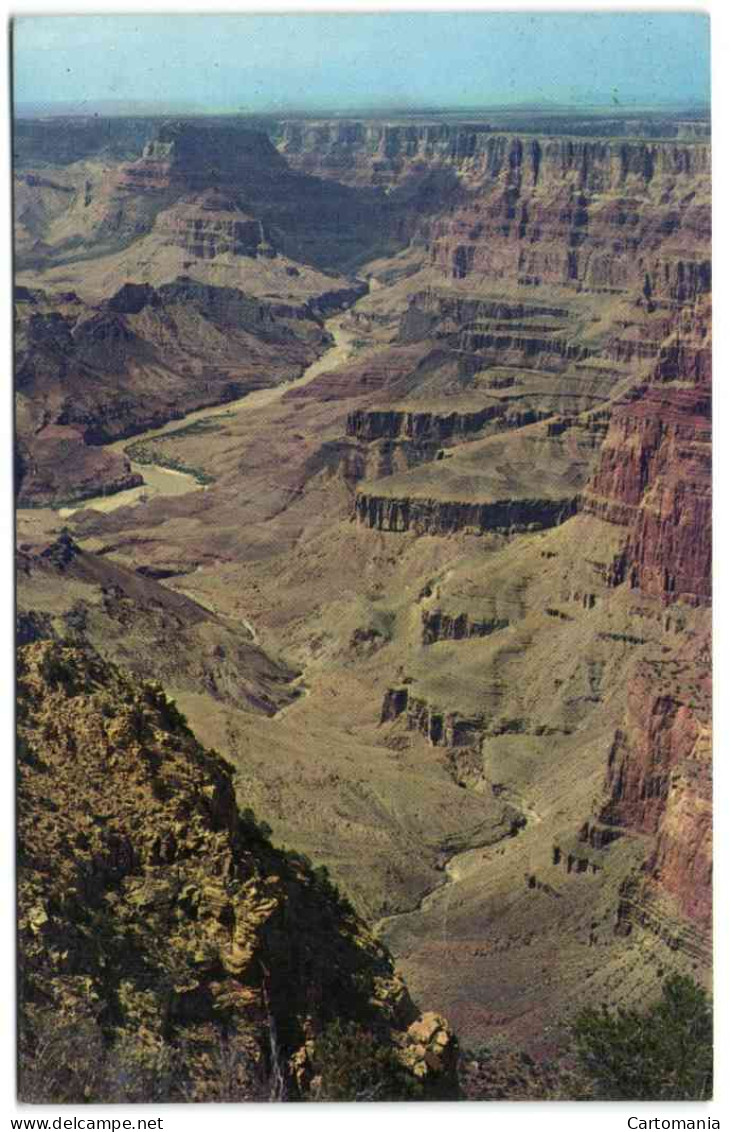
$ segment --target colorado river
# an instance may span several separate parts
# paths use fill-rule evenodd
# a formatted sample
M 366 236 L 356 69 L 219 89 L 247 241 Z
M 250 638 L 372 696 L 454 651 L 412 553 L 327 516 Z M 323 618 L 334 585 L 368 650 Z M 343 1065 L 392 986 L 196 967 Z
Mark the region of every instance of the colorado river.
M 239 399 L 193 411 L 160 427 L 113 442 L 108 447 L 115 451 L 124 451 L 125 448 L 159 438 L 196 422 L 222 416 L 231 416 L 265 407 L 281 399 L 285 393 L 307 385 L 322 373 L 338 368 L 350 359 L 352 343 L 356 335 L 342 326 L 343 311 L 325 321 L 325 326 L 334 339 L 332 345 L 295 380 L 255 391 Z M 108 512 L 160 495 L 178 495 L 205 488 L 193 475 L 154 464 L 146 464 L 130 461 L 132 470 L 140 474 L 144 481 L 142 485 L 112 494 L 89 498 L 58 510 L 60 517 L 66 518 L 81 510 L 89 509 Z

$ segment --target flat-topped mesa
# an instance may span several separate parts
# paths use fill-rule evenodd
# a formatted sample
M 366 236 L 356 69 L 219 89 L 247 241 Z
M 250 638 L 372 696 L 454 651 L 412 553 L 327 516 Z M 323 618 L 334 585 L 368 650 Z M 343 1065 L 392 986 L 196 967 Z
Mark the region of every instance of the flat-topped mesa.
M 154 230 L 172 245 L 183 247 L 193 258 L 212 259 L 222 254 L 248 256 L 275 255 L 270 228 L 251 210 L 277 188 L 277 179 L 288 173 L 286 164 L 274 148 L 266 134 L 236 126 L 177 123 L 163 124 L 155 138 L 144 147 L 142 157 L 121 167 L 117 192 L 123 203 L 139 195 L 160 198 L 157 207 L 164 206 L 154 219 Z M 149 205 L 155 209 L 154 198 Z
M 415 497 L 401 498 L 378 495 L 357 491 L 354 500 L 354 516 L 359 524 L 375 530 L 401 533 L 409 531 L 422 535 L 450 535 L 461 531 L 478 535 L 492 531 L 508 533 L 537 530 L 559 525 L 577 512 L 580 497 L 576 495 L 562 498 L 532 498 L 497 500 L 490 502 L 464 502 Z
M 480 432 L 489 422 L 494 420 L 504 412 L 503 405 L 491 405 L 472 412 L 453 411 L 448 413 L 386 409 L 379 410 L 357 409 L 347 415 L 346 434 L 364 442 L 383 440 L 406 440 L 442 442 Z
M 345 434 L 366 443 L 380 440 L 440 444 L 446 444 L 470 439 L 484 433 L 486 429 L 520 428 L 553 415 L 550 411 L 543 412 L 532 408 L 521 409 L 507 401 L 502 404 L 493 404 L 474 411 L 413 411 L 393 409 L 355 410 L 348 415 Z
M 340 471 L 351 484 L 365 478 L 370 480 L 384 478 L 424 464 L 442 460 L 448 454 L 445 449 L 504 431 L 522 428 L 554 415 L 551 411 L 519 406 L 507 400 L 472 411 L 414 411 L 395 409 L 359 409 L 348 414 L 346 425 L 346 439 L 337 444 Z

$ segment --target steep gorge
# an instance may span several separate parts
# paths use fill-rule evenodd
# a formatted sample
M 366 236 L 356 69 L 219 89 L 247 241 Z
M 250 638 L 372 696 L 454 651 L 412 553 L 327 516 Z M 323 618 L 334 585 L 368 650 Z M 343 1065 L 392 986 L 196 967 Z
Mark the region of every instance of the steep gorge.
M 111 513 L 80 512 L 70 519 L 87 573 L 129 567 L 161 572 L 165 588 L 241 626 L 243 619 L 290 672 L 301 671 L 300 694 L 271 715 L 249 710 L 230 674 L 232 627 L 205 625 L 228 655 L 197 665 L 200 636 L 193 633 L 179 699 L 204 741 L 224 749 L 278 843 L 296 844 L 327 865 L 371 921 L 378 922 L 417 999 L 444 1012 L 469 1042 L 505 1033 L 540 1053 L 555 1050 L 568 1014 L 593 998 L 629 1004 L 645 1001 L 661 970 L 686 970 L 707 979 L 710 956 L 710 716 L 706 638 L 710 597 L 710 232 L 708 143 L 679 122 L 671 138 L 548 136 L 452 124 L 286 123 L 263 141 L 223 158 L 215 185 L 165 132 L 126 168 L 115 192 L 178 202 L 159 210 L 141 243 L 167 278 L 119 280 L 102 301 L 36 298 L 38 346 L 30 366 L 56 376 L 65 338 L 92 340 L 98 323 L 116 326 L 124 360 L 132 332 L 169 359 L 175 319 L 194 378 L 171 385 L 169 404 L 201 405 L 201 382 L 219 401 L 228 381 L 248 388 L 285 380 L 320 354 L 317 377 L 248 412 L 241 402 L 211 430 L 158 441 L 212 477 L 210 489 Z M 260 185 L 280 183 L 314 195 L 336 187 L 344 210 L 303 237 L 278 197 L 264 214 Z M 352 251 L 370 223 L 379 226 L 364 284 L 320 274 L 339 231 Z M 62 577 L 37 566 L 25 613 L 39 612 L 44 584 L 82 601 L 99 639 L 106 630 L 75 565 Z M 348 347 L 328 370 L 323 316 L 341 306 Z M 198 332 L 210 322 L 224 340 L 219 375 L 208 373 L 213 340 Z M 83 408 L 116 437 L 126 427 L 102 406 Z M 152 410 L 149 386 L 122 419 Z M 354 230 L 344 205 L 369 204 Z M 226 692 L 216 700 L 203 682 L 211 672 Z M 256 283 L 222 284 L 223 267 Z M 151 590 L 144 595 L 144 634 L 150 622 Z

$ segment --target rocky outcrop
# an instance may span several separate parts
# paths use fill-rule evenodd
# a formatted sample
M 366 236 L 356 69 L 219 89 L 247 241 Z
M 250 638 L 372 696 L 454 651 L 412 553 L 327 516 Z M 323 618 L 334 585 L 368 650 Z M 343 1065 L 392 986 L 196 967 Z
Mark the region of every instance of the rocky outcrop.
M 485 729 L 485 720 L 481 715 L 466 717 L 457 712 L 435 707 L 422 698 L 414 695 L 409 687 L 388 689 L 384 697 L 381 714 L 381 724 L 403 717 L 407 730 L 419 732 L 434 747 L 447 749 L 447 767 L 452 777 L 458 785 L 480 790 L 485 789 L 484 763 L 482 751 Z
M 182 247 L 194 259 L 213 259 L 220 255 L 258 257 L 273 257 L 276 253 L 271 234 L 259 218 L 248 215 L 242 206 L 228 196 L 211 189 L 197 198 L 185 200 L 174 208 L 159 214 L 155 228 L 170 245 Z
M 381 722 L 383 723 L 405 714 L 408 729 L 419 731 L 433 746 L 481 748 L 485 722 L 482 716 L 465 718 L 456 713 L 434 708 L 420 697 L 415 697 L 408 688 L 389 689 L 385 694 L 381 714 Z
M 209 190 L 217 186 L 241 183 L 254 178 L 259 181 L 286 171 L 286 163 L 273 146 L 265 133 L 236 124 L 230 125 L 171 121 L 159 127 L 155 138 L 146 144 L 140 159 L 125 166 L 120 184 L 121 189 L 136 192 L 158 191 L 177 185 L 188 191 Z
M 275 850 L 253 816 L 237 809 L 231 767 L 216 753 L 202 749 L 160 686 L 137 683 L 90 652 L 38 641 L 19 651 L 18 895 L 21 968 L 21 1095 L 36 1100 L 58 1101 L 37 1062 L 49 1033 L 83 1031 L 87 1036 L 83 1057 L 96 1060 L 74 1100 L 293 1099 L 307 1094 L 313 1071 L 306 1071 L 319 1033 L 335 1018 L 368 1030 L 431 1095 L 449 1095 L 455 1088 L 456 1042 L 441 1016 L 417 1013 L 387 953 L 325 876 L 315 873 L 301 855 Z M 238 1068 L 228 1096 L 219 1076 L 224 1060 Z M 56 1045 L 56 1059 L 69 1056 L 66 1073 L 73 1071 L 73 1046 Z M 150 1095 L 125 1096 L 140 1080 L 149 1082 Z M 160 1079 L 166 1056 L 175 1058 L 175 1071 Z
M 418 534 L 447 535 L 462 531 L 478 534 L 494 531 L 511 532 L 537 530 L 558 525 L 577 512 L 579 500 L 577 496 L 560 499 L 511 499 L 486 503 L 450 501 L 426 498 L 396 498 L 374 495 L 358 490 L 354 502 L 354 514 L 357 522 L 372 529 L 393 532 L 413 531 Z

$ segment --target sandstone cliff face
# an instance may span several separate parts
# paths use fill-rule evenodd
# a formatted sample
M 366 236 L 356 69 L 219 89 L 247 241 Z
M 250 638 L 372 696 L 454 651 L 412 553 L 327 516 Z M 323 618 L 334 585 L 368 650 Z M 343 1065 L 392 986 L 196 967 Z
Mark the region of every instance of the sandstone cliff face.
M 421 697 L 413 695 L 409 687 L 388 689 L 384 696 L 381 714 L 381 724 L 403 717 L 407 730 L 419 732 L 433 747 L 446 749 L 448 770 L 458 785 L 482 791 L 485 787 L 484 762 L 482 750 L 486 723 L 482 716 L 466 717 L 458 712 L 446 710 L 429 703 Z
M 473 433 L 478 433 L 501 413 L 501 406 L 489 406 L 474 412 L 444 414 L 428 412 L 388 410 L 356 410 L 347 416 L 346 434 L 365 442 L 386 439 L 392 440 L 401 439 L 437 443 L 466 438 Z
M 693 157 L 693 147 L 670 142 L 609 141 L 571 138 L 533 138 L 496 131 L 489 123 L 450 123 L 398 124 L 378 121 L 308 122 L 289 121 L 282 124 L 279 146 L 290 162 L 323 175 L 355 177 L 370 169 L 380 182 L 391 184 L 420 164 L 451 164 L 475 174 L 497 176 L 507 164 L 516 169 L 524 160 L 534 181 L 548 170 L 579 172 L 584 179 L 610 187 L 634 177 L 651 178 L 656 170 L 671 172 L 710 169 L 709 146 L 701 146 L 699 156 Z
M 426 498 L 405 499 L 374 495 L 359 490 L 354 499 L 354 514 L 358 522 L 373 529 L 395 532 L 413 531 L 419 534 L 448 535 L 464 529 L 478 535 L 490 531 L 518 531 L 535 530 L 558 525 L 577 512 L 579 497 L 559 499 L 512 499 L 487 503 L 452 502 Z
M 623 291 L 677 302 L 690 301 L 710 289 L 710 268 L 706 250 L 710 234 L 710 213 L 707 194 L 710 154 L 708 147 L 653 143 L 614 143 L 549 139 L 492 138 L 485 153 L 480 184 L 451 216 L 418 231 L 432 263 L 454 279 L 470 277 L 534 285 L 549 284 L 593 291 Z
M 507 627 L 510 623 L 508 619 L 503 617 L 496 617 L 488 619 L 474 619 L 466 612 L 455 614 L 448 614 L 438 608 L 422 612 L 422 643 L 426 645 L 442 640 L 460 640 L 491 635 L 491 634 Z
M 711 765 L 711 738 L 709 729 L 701 726 L 688 762 L 672 777 L 665 813 L 659 828 L 656 846 L 647 863 L 649 893 L 667 893 L 676 901 L 681 913 L 702 930 L 706 947 L 709 942 L 712 914 L 712 855 L 713 851 L 712 828 Z
M 599 817 L 607 826 L 631 834 L 647 834 L 653 839 L 640 876 L 629 882 L 620 901 L 618 927 L 627 931 L 637 922 L 675 941 L 674 945 L 707 956 L 711 927 L 712 901 L 712 795 L 710 729 L 710 638 L 704 635 L 696 642 L 691 641 L 676 661 L 644 661 L 628 688 L 628 702 L 624 727 L 618 731 L 608 757 L 606 782 L 607 800 Z
M 585 290 L 647 292 L 657 298 L 686 302 L 710 290 L 710 269 L 707 249 L 710 233 L 709 198 L 710 146 L 700 143 L 536 137 L 494 133 L 489 127 L 434 125 L 395 126 L 383 123 L 291 124 L 285 129 L 280 148 L 292 165 L 354 184 L 373 184 L 391 189 L 395 209 L 401 191 L 399 222 L 425 251 L 431 263 L 449 277 L 527 285 L 550 284 Z M 434 219 L 429 214 L 428 197 L 419 197 L 417 186 L 424 188 L 437 173 L 453 177 L 441 186 L 442 199 L 448 186 L 454 206 Z
M 209 190 L 197 198 L 188 199 L 173 209 L 167 210 L 159 215 L 154 229 L 171 245 L 182 247 L 192 258 L 213 260 L 220 255 L 256 257 L 261 256 L 273 257 L 276 253 L 270 233 L 260 219 L 247 215 L 241 206 L 229 196 Z
M 441 1019 L 428 1014 L 420 1020 L 386 953 L 327 880 L 317 876 L 301 856 L 275 851 L 253 819 L 238 812 L 229 764 L 199 745 L 160 686 L 136 683 L 89 652 L 39 641 L 19 653 L 19 911 L 24 1050 L 32 1057 L 50 1015 L 74 1028 L 96 1023 L 111 1054 L 133 1043 L 137 1064 L 157 1065 L 162 1050 L 173 1045 L 184 1051 L 171 1099 L 214 1099 L 221 1096 L 215 1055 L 223 1040 L 252 1067 L 281 1075 L 285 1096 L 301 1096 L 309 1087 L 312 1040 L 333 1017 L 367 1025 L 417 1079 L 450 1089 L 455 1067 L 454 1042 Z M 238 1100 L 247 1097 L 245 1079 Z
M 614 408 L 599 467 L 585 494 L 584 507 L 610 521 L 629 526 L 629 540 L 621 576 L 629 578 L 631 584 L 666 601 L 684 600 L 696 604 L 709 602 L 711 590 L 711 408 L 709 388 L 667 388 L 657 384 L 637 388 Z

